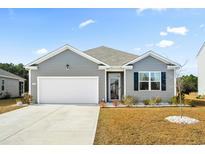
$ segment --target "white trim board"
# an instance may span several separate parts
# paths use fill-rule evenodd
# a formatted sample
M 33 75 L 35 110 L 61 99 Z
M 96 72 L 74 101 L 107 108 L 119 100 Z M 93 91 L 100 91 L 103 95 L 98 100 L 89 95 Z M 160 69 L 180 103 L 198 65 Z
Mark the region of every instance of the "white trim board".
M 106 66 L 110 66 L 101 61 L 82 52 L 79 50 L 67 44 L 63 46 L 55 50 L 54 51 L 47 54 L 28 64 L 25 67 L 29 69 L 29 67 L 33 65 L 34 64 L 38 64 L 42 63 L 42 62 L 47 60 L 61 53 L 66 50 L 68 50 L 72 51 L 77 54 L 94 62 L 98 64 L 102 64 Z
M 133 60 L 123 65 L 124 66 L 131 64 L 133 64 L 149 56 L 153 56 L 152 57 L 157 59 L 167 64 L 171 64 L 169 63 L 176 65 L 176 66 L 180 66 L 181 65 L 173 61 L 158 54 L 152 51 L 149 51 L 147 52 Z
M 25 69 L 30 70 L 38 70 L 38 67 L 36 66 L 25 66 L 24 65 Z
M 198 57 L 202 51 L 205 47 L 205 41 L 202 46 L 200 48 L 198 53 L 196 57 Z
M 6 78 L 13 79 L 21 81 L 25 81 L 27 79 L 22 79 L 9 76 L 4 75 L 0 75 L 0 77 Z
M 123 71 L 124 69 L 131 70 L 133 69 L 133 66 L 98 66 L 98 69 L 101 70 L 119 70 Z

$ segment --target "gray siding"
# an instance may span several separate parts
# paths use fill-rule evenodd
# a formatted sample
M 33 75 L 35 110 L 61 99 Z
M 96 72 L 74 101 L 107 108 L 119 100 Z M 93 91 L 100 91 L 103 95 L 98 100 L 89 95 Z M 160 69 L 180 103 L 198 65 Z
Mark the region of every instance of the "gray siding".
M 174 70 L 167 70 L 167 65 L 164 63 L 150 56 L 138 62 L 136 62 L 133 66 L 133 70 L 127 70 L 126 75 L 126 95 L 130 95 L 135 97 L 140 101 L 158 96 L 162 98 L 162 99 L 166 101 L 166 100 L 170 99 L 170 97 L 174 96 Z M 138 91 L 134 91 L 134 72 L 138 72 L 140 71 L 157 71 L 166 72 L 166 91 L 140 91 L 138 88 Z
M 99 78 L 99 99 L 105 98 L 105 74 L 103 70 L 98 70 L 98 64 L 95 63 L 71 51 L 65 51 L 43 62 L 38 65 L 38 70 L 32 70 L 31 73 L 31 84 L 31 90 L 33 98 L 33 101 L 36 102 L 37 100 L 37 77 L 40 76 L 98 76 Z M 70 70 L 66 70 L 66 64 L 69 64 L 70 68 Z
M 4 83 L 5 87 L 4 92 L 8 92 L 9 93 L 11 97 L 18 97 L 19 95 L 19 80 L 15 79 L 6 78 L 2 77 L 0 77 L 0 93 L 4 91 L 1 91 L 2 81 L 3 79 L 4 81 Z M 0 97 L 1 99 L 1 95 Z

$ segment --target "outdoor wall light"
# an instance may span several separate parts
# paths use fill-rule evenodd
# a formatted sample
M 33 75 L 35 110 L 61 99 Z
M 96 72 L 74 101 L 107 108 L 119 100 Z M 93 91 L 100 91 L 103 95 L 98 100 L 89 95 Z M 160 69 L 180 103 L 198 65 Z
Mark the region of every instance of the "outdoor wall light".
M 70 70 L 70 68 L 69 64 L 66 64 L 66 70 Z

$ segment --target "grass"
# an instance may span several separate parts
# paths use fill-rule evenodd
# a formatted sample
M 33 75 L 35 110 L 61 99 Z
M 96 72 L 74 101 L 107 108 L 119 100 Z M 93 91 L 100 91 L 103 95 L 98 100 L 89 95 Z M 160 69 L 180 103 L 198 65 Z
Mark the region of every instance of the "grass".
M 189 95 L 185 95 L 185 99 L 190 99 L 196 101 L 204 102 L 205 104 L 205 98 L 203 99 L 199 99 L 195 98 L 199 95 L 195 92 L 190 93 Z
M 195 103 L 192 103 L 197 106 L 205 106 L 205 99 L 199 99 L 195 98 L 199 95 L 195 92 L 191 92 L 193 93 L 189 93 L 189 95 L 185 95 L 185 99 L 188 100 L 190 100 Z
M 14 99 L 4 99 L 0 100 L 0 114 L 14 110 L 24 107 L 22 106 L 16 106 L 16 100 Z
M 165 117 L 172 115 L 180 115 L 180 109 L 176 107 L 168 107 L 166 108 L 101 108 L 99 118 L 96 135 L 95 139 L 94 144 L 147 144 L 155 144 L 159 145 L 164 144 L 205 144 L 205 107 L 193 107 L 195 108 L 187 107 L 183 108 L 184 115 L 200 120 L 199 124 L 189 125 L 171 123 L 165 120 L 164 121 Z

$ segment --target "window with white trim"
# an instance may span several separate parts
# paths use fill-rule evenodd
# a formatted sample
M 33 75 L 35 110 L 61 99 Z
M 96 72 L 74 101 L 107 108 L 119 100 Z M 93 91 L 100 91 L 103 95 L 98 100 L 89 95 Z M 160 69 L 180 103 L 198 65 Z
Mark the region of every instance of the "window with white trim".
M 139 75 L 139 82 L 140 90 L 149 90 L 149 72 L 140 72 Z
M 139 72 L 139 89 L 142 90 L 161 90 L 161 72 Z
M 159 72 L 152 72 L 150 73 L 151 79 L 151 90 L 160 90 L 161 80 L 161 73 Z

